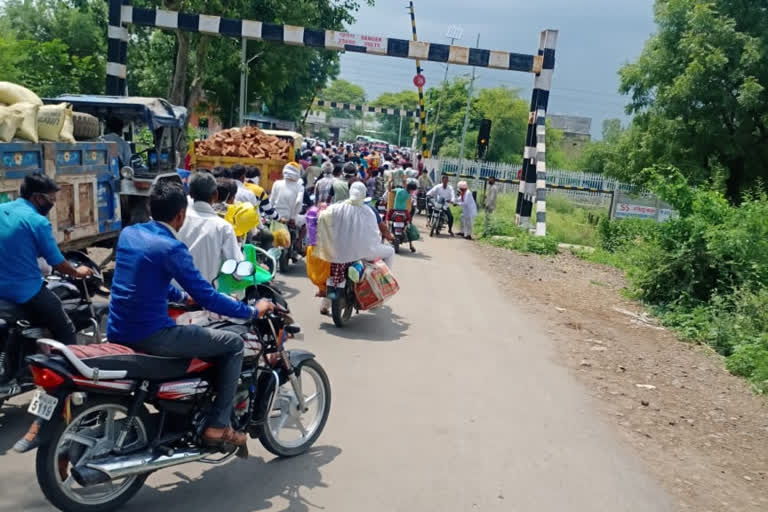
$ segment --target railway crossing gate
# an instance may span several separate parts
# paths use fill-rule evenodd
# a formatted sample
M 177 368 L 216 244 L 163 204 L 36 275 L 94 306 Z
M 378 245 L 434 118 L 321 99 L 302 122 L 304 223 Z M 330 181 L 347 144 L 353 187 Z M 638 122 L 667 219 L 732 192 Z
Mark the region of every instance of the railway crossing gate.
M 545 122 L 555 62 L 555 52 L 558 30 L 541 31 L 538 51 L 534 55 L 383 37 L 249 20 L 235 19 L 212 15 L 197 14 L 132 6 L 129 0 L 108 0 L 108 37 L 106 90 L 109 95 L 125 95 L 126 90 L 128 30 L 126 26 L 135 25 L 177 31 L 199 32 L 207 35 L 258 40 L 305 47 L 429 61 L 530 73 L 535 75 L 523 161 L 523 182 L 519 188 L 516 218 L 518 224 L 528 227 L 536 203 L 536 235 L 546 235 L 546 133 Z

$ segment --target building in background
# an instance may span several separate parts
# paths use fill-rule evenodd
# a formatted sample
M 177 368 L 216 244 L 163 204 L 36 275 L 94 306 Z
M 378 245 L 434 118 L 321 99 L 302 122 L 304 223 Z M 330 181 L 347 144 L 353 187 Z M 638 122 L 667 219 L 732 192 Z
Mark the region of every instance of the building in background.
M 584 145 L 591 141 L 591 127 L 592 119 L 587 117 L 564 115 L 549 115 L 548 118 L 552 128 L 558 129 L 564 133 L 564 141 L 563 148 L 568 158 L 573 159 L 577 158 L 581 153 Z

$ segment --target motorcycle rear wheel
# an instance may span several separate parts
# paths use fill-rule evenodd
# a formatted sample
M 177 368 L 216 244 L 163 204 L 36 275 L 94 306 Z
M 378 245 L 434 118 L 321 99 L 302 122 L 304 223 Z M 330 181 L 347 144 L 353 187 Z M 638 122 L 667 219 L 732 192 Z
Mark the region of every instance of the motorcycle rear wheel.
M 351 318 L 354 306 L 353 304 L 348 301 L 346 297 L 338 297 L 332 300 L 331 307 L 332 318 L 336 326 L 341 328 L 348 323 Z
M 315 442 L 322 432 L 329 416 L 331 401 L 331 392 L 329 380 L 326 373 L 320 364 L 314 358 L 302 362 L 295 369 L 296 375 L 300 382 L 305 402 L 309 410 L 303 413 L 299 411 L 298 400 L 289 380 L 282 385 L 270 411 L 267 421 L 259 428 L 258 437 L 265 448 L 270 452 L 280 457 L 291 457 L 299 455 L 307 451 Z M 297 440 L 288 440 L 281 438 L 281 433 L 289 423 L 294 427 L 300 435 Z M 315 414 L 310 423 L 305 425 L 301 417 L 311 411 Z M 305 383 L 313 384 L 311 394 L 307 397 Z
M 79 486 L 70 472 L 70 465 L 80 464 L 87 457 L 94 456 L 88 452 L 109 453 L 121 429 L 120 420 L 125 421 L 129 405 L 127 401 L 104 397 L 89 399 L 83 406 L 72 409 L 72 421 L 68 424 L 60 417 L 49 441 L 38 449 L 36 456 L 36 471 L 38 482 L 43 493 L 54 506 L 66 512 L 106 512 L 122 506 L 140 490 L 150 473 L 134 475 L 102 484 L 86 487 Z M 139 449 L 147 445 L 152 436 L 149 413 L 143 405 L 133 423 L 128 439 L 130 449 Z M 103 486 L 109 489 L 100 495 L 93 496 L 90 491 Z M 63 471 L 69 472 L 65 479 L 62 475 Z M 76 461 L 72 460 L 73 455 L 78 457 Z
M 283 274 L 287 274 L 289 270 L 290 266 L 290 248 L 285 248 L 280 252 L 279 263 L 279 271 Z
M 400 242 L 398 238 L 395 238 L 392 243 L 394 250 L 396 254 L 399 254 L 400 250 Z

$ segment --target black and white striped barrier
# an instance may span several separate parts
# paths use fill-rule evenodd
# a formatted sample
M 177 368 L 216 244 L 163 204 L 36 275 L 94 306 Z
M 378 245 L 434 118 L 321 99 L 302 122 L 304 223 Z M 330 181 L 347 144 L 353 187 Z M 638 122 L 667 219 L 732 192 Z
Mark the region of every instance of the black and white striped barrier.
M 538 118 L 545 120 L 555 61 L 555 50 L 558 34 L 556 30 L 542 31 L 538 53 L 534 55 L 383 37 L 249 20 L 232 19 L 224 17 L 136 7 L 129 4 L 130 0 L 108 0 L 108 38 L 106 90 L 108 95 L 125 95 L 126 89 L 128 32 L 125 25 L 134 25 L 201 33 L 219 36 L 259 40 L 291 45 L 330 50 L 355 52 L 376 55 L 532 73 L 536 75 L 523 164 L 524 185 L 520 185 L 516 215 L 517 224 L 529 225 L 535 196 L 537 205 L 537 234 L 545 234 L 545 187 L 538 187 L 537 182 L 546 180 L 545 153 L 545 125 L 535 123 Z M 426 147 L 426 138 L 422 136 L 422 146 Z
M 536 76 L 532 96 L 526 142 L 524 153 L 522 176 L 524 183 L 520 184 L 516 209 L 516 223 L 525 227 L 529 227 L 535 198 L 536 208 L 536 234 L 542 236 L 546 234 L 546 166 L 545 162 L 546 150 L 546 117 L 555 63 L 555 51 L 558 35 L 558 31 L 548 30 L 542 32 L 540 42 L 539 55 L 542 59 L 542 69 Z
M 419 115 L 418 111 L 414 111 L 394 108 L 380 107 L 371 106 L 329 101 L 325 100 L 317 100 L 312 104 L 319 107 L 325 107 L 333 109 L 370 113 L 383 114 L 404 117 L 418 117 Z

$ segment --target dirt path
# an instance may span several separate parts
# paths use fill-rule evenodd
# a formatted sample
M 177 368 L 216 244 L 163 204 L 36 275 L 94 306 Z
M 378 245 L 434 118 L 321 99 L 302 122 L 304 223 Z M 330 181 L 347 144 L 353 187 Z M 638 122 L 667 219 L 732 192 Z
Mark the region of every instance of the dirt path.
M 677 500 L 680 510 L 705 511 L 723 510 L 765 512 L 768 508 L 768 399 L 753 395 L 744 381 L 727 373 L 722 358 L 708 348 L 681 342 L 671 333 L 656 326 L 637 304 L 623 298 L 621 290 L 627 285 L 623 275 L 615 269 L 585 262 L 569 254 L 546 258 L 503 250 L 478 244 L 476 248 L 477 261 L 494 276 L 513 303 L 536 315 L 556 342 L 563 361 L 599 401 L 607 418 L 617 426 L 638 454 Z

